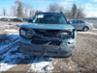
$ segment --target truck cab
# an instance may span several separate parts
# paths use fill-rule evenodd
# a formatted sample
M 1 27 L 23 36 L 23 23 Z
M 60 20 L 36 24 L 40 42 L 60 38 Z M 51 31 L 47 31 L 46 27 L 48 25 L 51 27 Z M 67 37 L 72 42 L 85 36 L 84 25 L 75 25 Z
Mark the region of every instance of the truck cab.
M 76 32 L 73 26 L 67 23 L 69 22 L 67 20 L 63 13 L 56 13 L 46 12 L 42 12 L 40 13 L 36 13 L 31 23 L 23 24 L 19 26 L 20 28 L 19 32 L 20 36 L 20 51 L 26 54 L 32 55 L 35 56 L 47 56 L 52 57 L 63 58 L 67 58 L 71 56 L 72 55 L 72 51 L 75 46 Z

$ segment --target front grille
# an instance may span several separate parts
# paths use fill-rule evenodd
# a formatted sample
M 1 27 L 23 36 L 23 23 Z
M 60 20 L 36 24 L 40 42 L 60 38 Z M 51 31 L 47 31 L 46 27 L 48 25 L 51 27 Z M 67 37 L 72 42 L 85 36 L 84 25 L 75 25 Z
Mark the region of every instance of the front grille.
M 62 43 L 62 41 L 56 40 L 51 41 L 41 40 L 34 40 L 34 39 L 30 42 L 33 44 L 41 45 L 45 44 L 58 46 Z
M 19 35 L 24 38 L 32 40 L 31 41 L 31 43 L 37 44 L 41 44 L 39 45 L 49 43 L 49 45 L 60 45 L 62 41 L 62 40 L 67 39 L 71 37 L 71 32 L 69 31 L 53 30 L 49 30 L 41 29 L 29 29 L 31 30 L 27 29 L 28 30 L 25 29 L 21 29 L 23 30 L 27 33 L 25 34 L 31 34 L 31 35 L 30 39 L 28 35 L 22 36 L 24 35 Z M 32 31 L 33 31 L 33 32 L 32 33 Z
M 54 40 L 56 41 L 52 41 L 48 44 L 50 45 L 54 45 L 57 46 L 55 45 L 59 46 L 60 45 L 62 41 Z
M 32 39 L 31 43 L 33 44 L 37 44 L 40 45 L 48 43 L 49 41 L 37 39 L 38 40 Z
M 55 45 L 60 45 L 63 39 L 67 39 L 69 37 L 69 33 L 66 31 L 64 32 L 68 34 L 64 35 L 63 34 L 62 35 L 63 31 L 57 30 L 51 30 L 37 29 L 32 30 L 35 32 L 35 36 L 34 34 L 33 37 L 31 39 L 31 43 L 36 44 L 40 44 L 40 45 L 44 44 Z

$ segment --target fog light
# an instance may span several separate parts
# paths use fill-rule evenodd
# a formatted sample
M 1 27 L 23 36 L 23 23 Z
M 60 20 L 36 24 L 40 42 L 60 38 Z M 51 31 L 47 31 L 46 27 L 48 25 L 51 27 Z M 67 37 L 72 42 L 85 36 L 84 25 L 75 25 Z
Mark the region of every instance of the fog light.
M 70 44 L 74 44 L 74 39 L 68 39 L 67 43 Z

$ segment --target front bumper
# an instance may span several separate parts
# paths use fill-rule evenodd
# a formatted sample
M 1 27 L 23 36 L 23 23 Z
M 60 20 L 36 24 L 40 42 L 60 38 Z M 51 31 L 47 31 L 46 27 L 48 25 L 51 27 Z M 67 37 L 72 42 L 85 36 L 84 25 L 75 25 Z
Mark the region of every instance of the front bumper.
M 24 40 L 26 39 L 21 38 L 20 45 L 20 51 L 26 54 L 37 56 L 44 56 L 55 57 L 62 58 L 66 58 L 72 55 L 72 50 L 74 47 L 72 46 L 75 46 L 69 43 L 68 45 L 66 41 L 65 41 L 61 44 L 59 46 L 55 45 L 44 44 L 42 45 L 33 44 L 28 40 Z

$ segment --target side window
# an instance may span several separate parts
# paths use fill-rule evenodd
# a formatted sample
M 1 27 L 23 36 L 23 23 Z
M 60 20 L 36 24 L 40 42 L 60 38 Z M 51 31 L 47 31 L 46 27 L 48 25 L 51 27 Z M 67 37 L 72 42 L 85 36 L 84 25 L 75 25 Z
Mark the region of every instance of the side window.
M 74 20 L 71 22 L 75 24 L 80 23 L 84 23 L 84 21 L 78 20 Z
M 66 20 L 65 17 L 61 16 L 59 20 L 60 23 L 62 24 L 66 24 Z
M 84 23 L 84 21 L 79 20 L 79 23 Z
M 73 19 L 72 23 L 76 24 L 80 22 L 78 20 L 74 20 Z

